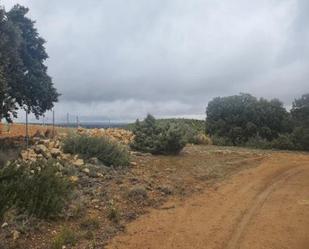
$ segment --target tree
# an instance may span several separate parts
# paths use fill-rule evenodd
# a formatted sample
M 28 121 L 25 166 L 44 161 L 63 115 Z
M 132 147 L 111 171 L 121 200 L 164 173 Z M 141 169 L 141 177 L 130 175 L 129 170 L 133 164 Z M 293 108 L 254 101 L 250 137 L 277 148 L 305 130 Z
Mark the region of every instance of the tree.
M 291 111 L 292 118 L 295 126 L 294 130 L 292 134 L 293 143 L 297 149 L 305 150 L 309 150 L 309 94 L 305 94 L 300 98 L 295 100 L 293 103 Z
M 305 126 L 309 127 L 309 94 L 303 94 L 301 98 L 297 99 L 294 100 L 291 111 L 292 116 L 293 120 L 294 121 L 296 126 Z
M 45 40 L 39 36 L 37 29 L 34 26 L 34 22 L 26 16 L 29 10 L 23 6 L 15 5 L 9 12 L 5 12 L 2 8 L 1 13 L 0 35 L 1 33 L 0 54 L 1 58 L 0 71 L 2 75 L 0 86 L 1 91 L 0 100 L 1 107 L 0 118 L 5 118 L 9 121 L 12 121 L 12 117 L 16 117 L 16 109 L 21 108 L 30 113 L 31 111 L 37 117 L 44 114 L 48 110 L 50 110 L 58 99 L 59 95 L 54 87 L 51 79 L 47 72 L 47 68 L 44 63 L 48 56 L 44 48 Z
M 258 99 L 251 95 L 242 93 L 238 95 L 225 97 L 218 97 L 209 102 L 206 113 L 207 113 L 206 126 L 207 132 L 212 136 L 220 137 L 229 143 L 236 145 L 245 144 L 250 138 L 259 136 L 263 139 L 270 141 L 278 137 L 280 133 L 288 131 L 290 129 L 289 120 L 289 115 L 283 105 L 279 100 L 275 99 L 269 101 L 264 99 Z
M 2 118 L 8 119 L 6 120 L 11 121 L 11 117 L 16 117 L 16 111 L 17 109 L 16 104 L 12 96 L 10 96 L 10 82 L 12 74 L 11 75 L 13 65 L 16 65 L 21 63 L 18 52 L 18 49 L 20 45 L 20 36 L 16 28 L 8 18 L 4 9 L 0 7 L 0 122 Z

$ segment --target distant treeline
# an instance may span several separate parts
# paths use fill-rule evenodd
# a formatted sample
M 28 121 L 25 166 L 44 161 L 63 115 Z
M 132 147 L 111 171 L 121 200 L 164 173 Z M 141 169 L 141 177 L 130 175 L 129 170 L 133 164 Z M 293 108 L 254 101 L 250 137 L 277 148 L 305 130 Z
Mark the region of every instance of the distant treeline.
M 306 94 L 293 102 L 291 111 L 287 111 L 281 101 L 277 99 L 267 100 L 263 98 L 259 99 L 249 94 L 241 94 L 232 96 L 215 98 L 208 103 L 207 111 L 206 128 L 207 133 L 211 136 L 214 143 L 220 145 L 235 145 L 256 147 L 263 148 L 272 148 L 296 150 L 309 150 L 309 94 Z

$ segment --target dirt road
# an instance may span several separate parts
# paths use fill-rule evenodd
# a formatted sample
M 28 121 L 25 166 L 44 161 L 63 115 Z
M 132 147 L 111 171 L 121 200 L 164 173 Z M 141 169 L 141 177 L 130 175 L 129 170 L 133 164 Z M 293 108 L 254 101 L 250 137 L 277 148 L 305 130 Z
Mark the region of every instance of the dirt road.
M 159 210 L 154 210 L 129 225 L 126 233 L 115 238 L 107 248 L 114 249 L 224 249 L 309 249 L 309 154 L 275 153 L 263 161 L 259 167 L 242 171 L 228 180 L 204 192 L 184 201 L 171 201 Z

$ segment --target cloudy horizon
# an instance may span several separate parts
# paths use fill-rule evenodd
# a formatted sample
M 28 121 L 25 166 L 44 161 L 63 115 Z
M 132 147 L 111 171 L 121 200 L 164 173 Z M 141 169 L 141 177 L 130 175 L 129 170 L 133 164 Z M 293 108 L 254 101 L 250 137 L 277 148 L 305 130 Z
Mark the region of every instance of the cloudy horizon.
M 82 121 L 102 121 L 107 120 L 126 121 L 144 117 L 148 112 L 160 117 L 184 117 L 203 118 L 207 104 L 213 97 L 232 95 L 242 92 L 250 93 L 258 97 L 279 98 L 288 108 L 294 99 L 309 91 L 309 31 L 308 26 L 309 0 L 262 0 L 258 1 L 230 0 L 217 1 L 213 0 L 172 0 L 168 1 L 160 0 L 141 1 L 135 0 L 91 0 L 86 2 L 81 0 L 54 1 L 42 0 L 0 0 L 7 10 L 17 3 L 29 7 L 29 17 L 36 21 L 36 26 L 41 36 L 47 41 L 46 48 L 50 58 L 46 63 L 56 88 L 62 94 L 55 108 L 59 122 L 64 121 L 67 113 L 80 117 Z

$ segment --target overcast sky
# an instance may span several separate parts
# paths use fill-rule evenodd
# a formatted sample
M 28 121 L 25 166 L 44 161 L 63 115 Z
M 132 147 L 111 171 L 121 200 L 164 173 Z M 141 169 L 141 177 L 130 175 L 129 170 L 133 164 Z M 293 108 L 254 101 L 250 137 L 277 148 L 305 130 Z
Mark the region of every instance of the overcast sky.
M 156 116 L 182 116 L 203 117 L 207 102 L 216 96 L 223 96 L 246 92 L 269 98 L 278 97 L 289 107 L 295 97 L 309 91 L 309 0 L 303 0 L 179 0 L 0 0 L 8 10 L 15 2 L 30 7 L 30 17 L 35 20 L 39 32 L 47 41 L 46 48 L 50 58 L 47 62 L 50 74 L 56 87 L 62 95 L 55 109 L 58 121 L 64 118 L 67 112 L 72 115 L 79 115 L 82 121 L 95 121 L 107 119 L 118 120 L 132 120 L 150 113 Z

